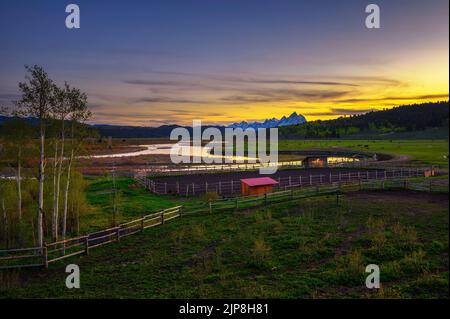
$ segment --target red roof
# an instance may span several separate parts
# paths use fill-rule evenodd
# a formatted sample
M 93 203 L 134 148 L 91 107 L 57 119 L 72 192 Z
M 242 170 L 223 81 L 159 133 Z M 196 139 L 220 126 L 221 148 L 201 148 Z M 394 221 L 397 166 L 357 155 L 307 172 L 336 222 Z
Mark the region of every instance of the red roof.
M 259 178 L 255 178 L 241 179 L 241 182 L 249 186 L 261 186 L 278 184 L 278 182 L 271 178 L 267 177 L 263 177 Z

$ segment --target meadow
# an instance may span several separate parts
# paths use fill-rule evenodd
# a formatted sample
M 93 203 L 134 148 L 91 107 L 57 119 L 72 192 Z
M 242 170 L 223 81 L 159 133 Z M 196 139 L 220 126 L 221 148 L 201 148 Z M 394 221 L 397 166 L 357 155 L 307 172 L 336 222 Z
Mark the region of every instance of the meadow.
M 448 298 L 448 236 L 449 232 L 448 189 L 443 193 L 428 193 L 399 190 L 347 192 L 336 204 L 335 196 L 305 199 L 273 205 L 266 209 L 260 208 L 189 215 L 169 222 L 162 227 L 151 228 L 142 233 L 91 251 L 89 256 L 74 257 L 51 265 L 49 270 L 36 269 L 10 270 L 0 272 L 0 298 L 299 298 Z M 288 140 L 280 142 L 280 149 L 290 150 L 334 147 L 409 156 L 414 163 L 439 165 L 444 168 L 448 163 L 448 141 L 378 141 Z M 132 178 L 116 177 L 115 182 L 118 193 L 116 222 L 125 222 L 153 212 L 179 205 L 188 206 L 206 202 L 206 197 L 183 197 L 154 195 L 137 186 Z M 80 218 L 79 233 L 84 234 L 111 226 L 113 206 L 113 178 L 104 177 L 85 177 L 86 210 Z M 81 290 L 68 290 L 65 286 L 65 264 L 76 263 L 81 267 Z M 370 290 L 365 287 L 365 265 L 374 263 L 380 266 L 382 289 Z M 449 178 L 441 175 L 435 179 Z
M 124 298 L 305 298 L 448 298 L 448 194 L 431 194 L 406 191 L 387 191 L 367 192 L 347 193 L 337 205 L 334 196 L 308 199 L 271 206 L 267 209 L 253 209 L 236 212 L 206 213 L 182 217 L 143 233 L 93 251 L 89 256 L 77 257 L 52 265 L 49 270 L 14 270 L 2 273 L 4 283 L 0 289 L 0 297 Z M 132 179 L 121 178 L 118 182 L 123 197 L 121 206 L 124 220 L 138 216 L 142 213 L 172 206 L 186 199 L 152 195 L 135 188 Z M 92 220 L 107 222 L 111 210 L 110 197 L 94 195 L 106 191 L 113 185 L 103 178 L 90 180 L 88 201 L 92 208 Z M 67 263 L 77 263 L 81 270 L 81 289 L 71 290 L 65 288 L 64 280 L 65 276 L 64 268 Z M 380 265 L 382 290 L 365 289 L 365 264 L 374 263 Z
M 404 155 L 409 157 L 413 164 L 430 164 L 442 166 L 448 168 L 449 162 L 449 144 L 448 140 L 370 140 L 348 140 L 340 139 L 338 140 L 279 140 L 279 150 L 327 149 L 340 148 L 365 151 L 375 153 L 385 153 L 399 156 Z

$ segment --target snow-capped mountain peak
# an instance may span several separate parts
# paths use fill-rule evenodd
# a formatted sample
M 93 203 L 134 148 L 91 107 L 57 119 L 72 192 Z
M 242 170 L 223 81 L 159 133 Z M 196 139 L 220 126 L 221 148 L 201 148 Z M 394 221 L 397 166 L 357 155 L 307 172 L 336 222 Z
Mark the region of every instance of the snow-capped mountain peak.
M 304 116 L 296 113 L 298 112 L 294 112 L 288 117 L 284 116 L 279 120 L 275 118 L 267 119 L 262 122 L 255 122 L 249 123 L 245 121 L 239 122 L 240 123 L 235 123 L 229 126 L 231 128 L 241 128 L 244 130 L 248 128 L 252 128 L 256 129 L 261 128 L 270 128 L 284 126 L 302 124 L 307 122 Z

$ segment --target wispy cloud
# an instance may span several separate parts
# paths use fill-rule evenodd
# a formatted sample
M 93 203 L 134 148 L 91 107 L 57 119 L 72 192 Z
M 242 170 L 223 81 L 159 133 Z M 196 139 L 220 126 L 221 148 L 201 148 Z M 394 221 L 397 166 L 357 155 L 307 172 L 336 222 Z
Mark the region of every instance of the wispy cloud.
M 337 100 L 334 102 L 339 103 L 345 103 L 366 102 L 379 102 L 396 100 L 400 101 L 415 100 L 426 100 L 443 98 L 444 99 L 448 99 L 450 95 L 446 94 L 432 94 L 428 95 L 424 95 L 406 96 L 390 96 L 379 98 L 356 98 L 340 100 Z
M 325 112 L 304 112 L 303 111 L 304 115 L 315 116 L 329 116 L 348 115 L 355 115 L 367 113 L 373 111 L 375 111 L 375 109 L 358 109 L 338 108 L 330 108 L 330 110 Z
M 263 89 L 259 90 L 250 90 L 244 94 L 232 95 L 223 97 L 219 100 L 234 103 L 251 103 L 266 102 L 289 101 L 297 100 L 308 101 L 315 101 L 335 99 L 340 98 L 349 94 L 349 91 L 317 90 L 313 90 L 307 91 L 303 90 L 281 89 Z
M 223 80 L 234 82 L 244 83 L 261 84 L 284 84 L 303 85 L 326 86 L 345 86 L 356 87 L 360 85 L 358 84 L 344 82 L 326 81 L 320 81 L 300 80 L 278 79 L 258 79 L 252 78 L 248 79 L 244 78 L 224 78 Z
M 183 104 L 201 104 L 208 103 L 208 101 L 197 100 L 187 99 L 183 99 L 164 97 L 143 97 L 141 98 L 134 99 L 133 98 L 132 103 L 151 103 L 149 104 L 156 103 L 164 103 Z

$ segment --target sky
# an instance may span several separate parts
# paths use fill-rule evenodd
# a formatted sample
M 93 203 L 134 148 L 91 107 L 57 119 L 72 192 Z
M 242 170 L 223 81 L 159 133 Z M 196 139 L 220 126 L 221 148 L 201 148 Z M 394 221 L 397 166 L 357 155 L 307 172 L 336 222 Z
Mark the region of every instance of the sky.
M 195 119 L 207 124 L 225 124 L 244 120 L 250 121 L 283 116 L 296 112 L 305 116 L 308 121 L 334 118 L 400 105 L 449 99 L 449 0 L 376 0 L 316 1 L 288 0 L 161 0 L 157 1 L 65 0 L 0 0 L 0 105 L 8 105 L 19 97 L 18 84 L 26 76 L 24 65 L 42 65 L 56 83 L 62 84 L 66 81 L 86 92 L 95 123 L 147 126 L 167 124 L 190 124 Z M 381 29 L 366 29 L 365 6 L 374 2 L 380 7 Z M 70 2 L 80 6 L 81 29 L 67 29 L 65 8 Z

